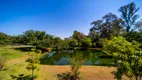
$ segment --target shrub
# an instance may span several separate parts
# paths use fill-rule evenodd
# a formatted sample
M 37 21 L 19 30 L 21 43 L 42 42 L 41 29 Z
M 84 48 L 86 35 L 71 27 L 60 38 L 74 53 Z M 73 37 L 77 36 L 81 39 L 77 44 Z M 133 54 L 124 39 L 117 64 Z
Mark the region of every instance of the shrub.
M 40 59 L 40 55 L 41 51 L 40 50 L 36 51 L 36 49 L 32 49 L 32 52 L 30 52 L 30 57 L 25 61 L 28 62 L 26 69 L 27 67 L 27 69 L 32 71 L 31 75 L 32 73 L 32 80 L 34 79 L 34 70 L 39 70 Z
M 71 67 L 71 80 L 76 80 L 80 79 L 79 76 L 80 73 L 79 70 L 81 67 L 81 66 L 84 62 L 84 60 L 82 59 L 80 54 L 76 54 L 78 55 L 73 55 L 73 57 L 71 57 L 69 61 L 70 61 Z

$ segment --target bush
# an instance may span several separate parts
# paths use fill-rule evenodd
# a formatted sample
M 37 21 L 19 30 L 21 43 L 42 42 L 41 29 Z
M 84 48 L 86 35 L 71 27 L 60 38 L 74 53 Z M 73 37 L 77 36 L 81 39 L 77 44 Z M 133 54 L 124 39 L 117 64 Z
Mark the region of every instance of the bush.
M 95 42 L 91 45 L 94 47 L 96 47 L 96 43 Z
M 86 37 L 84 38 L 83 38 L 81 42 L 82 46 L 82 47 L 87 48 L 91 46 L 92 46 L 91 39 Z
M 80 79 L 79 74 L 80 74 L 79 70 L 81 67 L 81 66 L 84 62 L 84 61 L 81 56 L 83 56 L 77 53 L 75 54 L 77 55 L 73 55 L 70 59 L 69 62 L 70 60 L 71 68 L 71 80 L 79 80 Z

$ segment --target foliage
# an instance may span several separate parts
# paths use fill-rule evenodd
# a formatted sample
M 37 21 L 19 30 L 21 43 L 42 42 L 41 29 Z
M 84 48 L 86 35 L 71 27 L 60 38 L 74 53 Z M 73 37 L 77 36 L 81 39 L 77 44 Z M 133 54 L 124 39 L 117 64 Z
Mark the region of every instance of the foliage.
M 76 39 L 72 39 L 71 41 L 70 39 L 69 45 L 70 47 L 74 47 L 78 45 L 78 41 Z
M 39 46 L 41 44 L 38 44 L 42 42 L 41 41 L 46 37 L 46 33 L 42 31 L 41 33 L 41 31 L 27 30 L 28 31 L 24 32 L 23 36 L 24 40 L 24 43 L 30 45 Z
M 11 43 L 10 39 L 11 40 L 10 36 L 7 35 L 1 32 L 0 33 L 0 46 L 4 46 L 10 44 Z
M 81 40 L 82 47 L 86 47 L 85 48 L 92 46 L 91 39 L 86 37 Z
M 91 45 L 94 47 L 96 47 L 96 43 L 95 42 Z
M 124 39 L 129 40 L 127 41 L 132 42 L 134 40 L 140 43 L 142 43 L 142 34 L 141 36 L 142 32 L 138 32 L 134 31 L 132 32 L 128 32 L 122 35 L 126 38 Z
M 72 56 L 69 60 L 69 61 L 71 65 L 71 70 L 72 78 L 74 78 L 70 80 L 76 80 L 80 79 L 79 76 L 80 73 L 79 70 L 80 69 L 82 64 L 84 63 L 84 59 L 81 57 L 82 55 L 78 53 L 76 53 L 76 54 Z
M 70 40 L 66 38 L 63 40 L 62 47 L 65 49 L 69 49 L 69 44 Z
M 73 34 L 73 39 L 75 39 L 79 42 L 86 36 L 82 33 L 75 30 Z
M 39 50 L 36 51 L 36 49 L 34 48 L 32 49 L 32 52 L 29 53 L 30 54 L 30 58 L 27 59 L 26 62 L 28 62 L 27 67 L 26 67 L 27 69 L 32 71 L 32 79 L 34 79 L 34 70 L 36 70 L 36 69 L 39 70 L 39 64 L 40 64 L 40 53 L 42 52 Z M 35 51 L 36 51 L 36 52 Z
M 92 39 L 92 43 L 96 42 L 97 47 L 98 46 L 102 46 L 98 43 L 100 38 L 107 38 L 108 39 L 112 36 L 116 36 L 121 35 L 119 34 L 123 32 L 121 21 L 122 21 L 122 20 L 116 16 L 116 15 L 112 13 L 109 13 L 102 17 L 102 20 L 93 21 L 91 24 L 92 25 L 94 26 L 91 28 L 90 27 L 89 35 L 88 36 Z
M 23 35 L 19 35 L 17 36 L 13 36 L 12 41 L 13 46 L 14 45 L 19 44 L 23 44 L 24 43 L 23 39 Z M 24 40 L 25 40 L 25 39 L 24 38 Z
M 141 66 L 141 62 L 139 62 L 140 58 L 140 56 L 142 53 L 139 48 L 140 44 L 134 41 L 131 43 L 129 42 L 124 38 L 120 36 L 118 37 L 113 37 L 109 40 L 104 40 L 103 46 L 104 50 L 107 54 L 111 55 L 116 59 L 117 59 L 118 64 L 117 65 L 117 71 L 115 72 L 114 73 L 117 79 L 120 80 L 122 79 L 123 74 L 124 74 L 131 80 L 134 76 L 136 79 L 137 80 L 138 80 L 138 77 L 141 78 L 141 72 L 142 74 L 141 68 L 142 64 Z
M 40 47 L 54 47 L 54 36 L 50 35 L 51 34 L 46 34 L 45 38 L 40 42 L 40 44 L 41 42 Z
M 54 42 L 54 46 L 56 49 L 57 50 L 62 48 L 62 39 L 59 37 L 55 37 Z
M 15 36 L 12 38 L 12 42 L 14 45 L 17 44 L 31 45 L 39 47 L 53 47 L 54 43 L 54 37 L 52 35 L 44 33 L 46 32 L 44 31 L 30 30 L 25 31 L 22 35 Z
M 118 18 L 115 14 L 109 13 L 102 17 L 102 20 L 100 20 L 94 21 L 90 24 L 94 26 L 90 29 L 90 33 L 95 32 L 93 33 L 97 35 L 95 36 L 98 36 L 102 38 L 110 38 L 110 36 L 115 36 L 120 34 L 121 30 L 122 27 L 120 23 L 121 21 L 122 20 Z
M 135 3 L 131 3 L 126 5 L 125 5 L 121 7 L 120 8 L 118 11 L 121 12 L 121 17 L 123 20 L 124 27 L 127 33 L 128 32 L 131 30 L 135 29 L 133 27 L 133 26 L 136 27 L 134 26 L 136 21 L 139 17 L 139 15 L 135 13 L 140 9 L 140 7 L 136 8 L 136 4 Z M 134 29 L 132 29 L 132 28 L 133 28 Z
M 60 74 L 57 74 L 58 79 L 61 80 L 74 80 L 73 75 L 72 77 L 71 73 L 64 73 Z

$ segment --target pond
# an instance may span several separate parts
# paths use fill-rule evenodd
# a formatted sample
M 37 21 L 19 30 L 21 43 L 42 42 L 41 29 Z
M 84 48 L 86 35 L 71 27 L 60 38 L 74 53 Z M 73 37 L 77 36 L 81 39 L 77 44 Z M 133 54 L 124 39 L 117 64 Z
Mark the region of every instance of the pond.
M 108 55 L 102 52 L 103 51 L 99 51 L 83 50 L 70 50 L 68 51 L 54 51 L 48 54 L 44 55 L 41 59 L 41 64 L 48 65 L 68 65 L 70 64 L 69 61 L 70 58 L 77 57 L 83 59 L 84 61 L 83 65 L 105 65 L 109 66 L 110 65 L 114 65 L 114 61 L 111 56 L 106 56 Z

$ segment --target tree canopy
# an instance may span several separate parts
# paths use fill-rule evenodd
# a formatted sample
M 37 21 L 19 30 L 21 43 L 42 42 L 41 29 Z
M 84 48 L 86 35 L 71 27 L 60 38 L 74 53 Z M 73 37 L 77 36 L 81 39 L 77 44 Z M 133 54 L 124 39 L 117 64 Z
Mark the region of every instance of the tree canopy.
M 104 51 L 109 55 L 112 55 L 114 59 L 115 58 L 117 61 L 117 70 L 114 72 L 115 78 L 119 79 L 117 80 L 122 80 L 122 76 L 125 75 L 131 80 L 134 76 L 136 80 L 141 80 L 142 72 L 141 67 L 142 69 L 142 62 L 138 61 L 140 60 L 140 55 L 142 55 L 142 53 L 139 47 L 140 46 L 139 43 L 135 42 L 137 41 L 129 42 L 124 38 L 120 36 L 118 37 L 112 37 L 110 40 L 104 39 L 103 44 Z
M 121 17 L 123 20 L 124 27 L 126 31 L 126 32 L 130 32 L 128 31 L 135 29 L 132 27 L 136 27 L 134 26 L 136 22 L 136 21 L 139 17 L 139 15 L 135 13 L 141 8 L 139 7 L 137 8 L 135 3 L 133 1 L 132 3 L 125 5 L 121 7 L 119 7 L 121 8 L 117 10 L 120 12 L 121 12 Z

